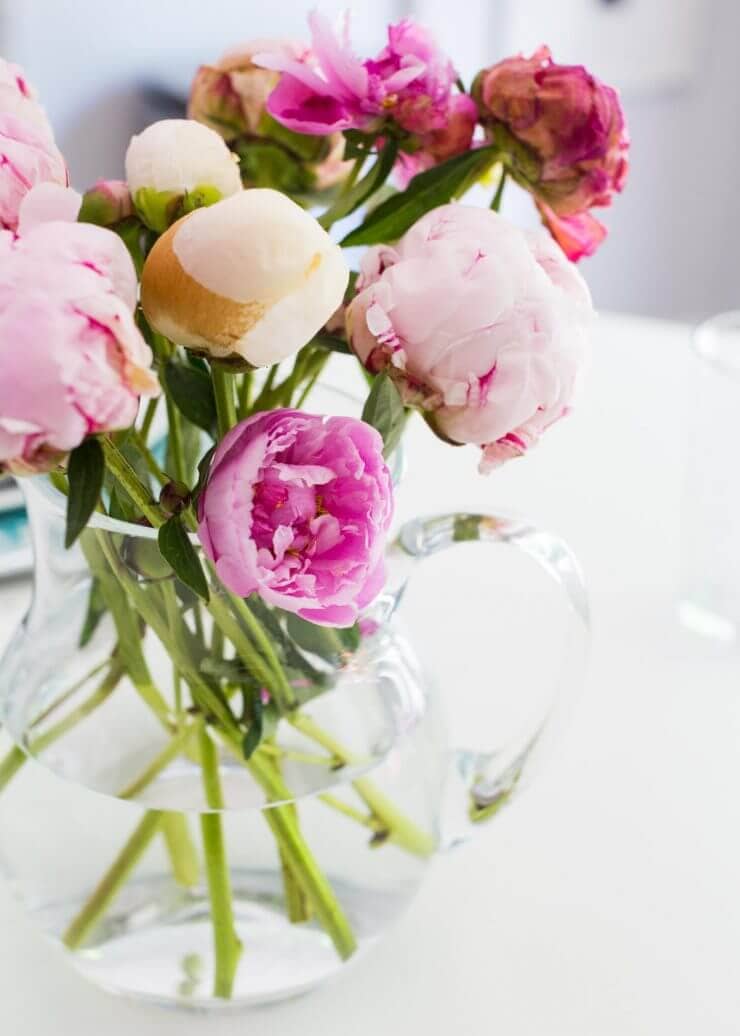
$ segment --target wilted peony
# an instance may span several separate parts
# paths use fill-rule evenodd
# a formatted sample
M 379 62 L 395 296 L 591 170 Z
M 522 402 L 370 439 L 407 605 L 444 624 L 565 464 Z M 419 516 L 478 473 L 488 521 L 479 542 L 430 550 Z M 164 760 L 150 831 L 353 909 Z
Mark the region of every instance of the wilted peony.
M 351 626 L 381 590 L 384 580 L 383 550 L 393 511 L 391 478 L 383 459 L 382 437 L 368 425 L 352 418 L 319 416 L 289 409 L 258 414 L 234 427 L 220 443 L 214 455 L 205 487 L 199 499 L 199 538 L 221 581 L 241 598 L 256 592 L 269 604 L 294 612 L 314 623 L 333 626 Z
M 393 248 L 383 246 L 370 249 L 363 260 L 358 294 L 348 308 L 347 324 L 350 343 L 365 366 L 373 372 L 388 369 L 407 403 L 426 410 L 437 432 L 454 442 L 478 444 L 484 450 L 480 470 L 487 471 L 505 459 L 524 453 L 546 428 L 569 411 L 587 351 L 587 332 L 593 313 L 587 287 L 577 271 L 545 233 L 523 233 L 493 211 L 453 204 L 437 208 L 420 219 Z
M 307 48 L 300 44 L 284 40 L 252 40 L 225 54 L 215 66 L 204 65 L 199 68 L 192 84 L 187 115 L 207 125 L 223 137 L 239 157 L 243 181 L 246 186 L 271 186 L 294 193 L 323 189 L 343 180 L 352 164 L 343 162 L 344 140 L 339 132 L 322 137 L 296 134 L 277 123 L 267 110 L 267 99 L 280 80 L 279 73 L 256 65 L 253 61 L 254 55 L 264 52 L 283 54 L 287 59 L 301 61 L 308 59 Z
M 0 469 L 20 474 L 48 470 L 90 433 L 129 427 L 136 417 L 140 397 L 158 394 L 159 386 L 151 367 L 152 355 L 136 326 L 132 313 L 136 291 L 136 275 L 126 248 L 114 233 L 89 225 L 53 222 L 40 224 L 13 242 L 9 234 L 3 238 L 0 268 Z
M 545 221 L 571 259 L 592 253 L 605 235 L 605 229 L 586 211 L 593 207 L 608 206 L 614 193 L 622 190 L 627 174 L 628 134 L 617 92 L 594 77 L 583 66 L 566 66 L 553 63 L 548 47 L 542 46 L 530 58 L 513 57 L 479 73 L 474 88 L 483 122 L 503 149 L 507 150 L 507 134 L 514 143 L 511 153 L 511 169 L 520 182 L 534 193 Z M 516 145 L 525 145 L 527 158 L 516 154 Z
M 158 240 L 147 259 L 142 273 L 141 302 L 150 325 L 175 342 L 218 359 L 242 360 L 255 367 L 273 365 L 298 350 L 320 329 L 342 301 L 349 274 L 341 249 L 334 243 L 315 219 L 282 193 L 267 189 L 251 189 L 184 217 Z
M 189 119 L 172 119 L 156 122 L 131 139 L 125 157 L 126 178 L 133 201 L 143 220 L 155 230 L 162 231 L 185 212 L 205 204 L 209 204 L 239 192 L 242 187 L 237 161 L 220 136 L 208 127 Z

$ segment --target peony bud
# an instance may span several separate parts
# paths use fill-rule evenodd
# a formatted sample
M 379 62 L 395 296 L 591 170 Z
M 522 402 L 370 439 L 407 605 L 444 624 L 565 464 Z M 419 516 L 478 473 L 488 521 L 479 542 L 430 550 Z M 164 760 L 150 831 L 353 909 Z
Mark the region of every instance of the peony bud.
M 227 197 L 241 190 L 241 180 L 236 160 L 217 133 L 194 121 L 173 119 L 156 122 L 131 139 L 125 158 L 126 176 L 135 207 L 146 224 L 161 233 L 184 213 Z
M 288 41 L 253 40 L 224 55 L 215 66 L 200 66 L 192 85 L 188 108 L 189 117 L 207 125 L 220 134 L 239 156 L 244 186 L 270 186 L 292 193 L 303 193 L 310 190 L 322 190 L 344 179 L 352 165 L 343 161 L 344 139 L 340 132 L 324 136 L 307 136 L 295 133 L 276 122 L 267 110 L 267 100 L 280 79 L 279 73 L 254 65 L 253 57 L 267 50 L 284 54 L 286 58 L 297 61 L 306 60 L 308 53 L 306 46 Z
M 153 246 L 142 272 L 141 302 L 148 321 L 156 330 L 182 345 L 216 359 L 244 361 L 255 367 L 273 365 L 299 349 L 320 329 L 342 301 L 349 274 L 342 252 L 315 219 L 284 195 L 271 189 L 252 189 L 191 214 L 172 226 Z
M 129 189 L 126 181 L 116 180 L 100 180 L 84 194 L 79 215 L 79 221 L 93 223 L 105 227 L 112 226 L 133 215 L 134 209 Z

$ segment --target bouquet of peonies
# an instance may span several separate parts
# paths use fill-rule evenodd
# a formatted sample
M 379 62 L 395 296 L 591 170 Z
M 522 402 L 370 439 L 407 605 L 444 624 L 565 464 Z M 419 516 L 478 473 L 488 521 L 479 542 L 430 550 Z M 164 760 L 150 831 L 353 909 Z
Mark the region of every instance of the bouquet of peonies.
M 580 67 L 557 65 L 546 48 L 483 69 L 468 91 L 426 30 L 408 20 L 389 27 L 387 43 L 375 58 L 356 59 L 347 38 L 314 13 L 309 42 L 253 40 L 195 73 L 187 119 L 157 122 L 132 139 L 125 155 L 125 181 L 100 181 L 81 196 L 73 190 L 43 110 L 19 67 L 0 62 L 0 472 L 48 477 L 66 498 L 66 546 L 79 540 L 92 572 L 91 625 L 108 612 L 118 633 L 114 662 L 142 692 L 173 735 L 169 759 L 192 743 L 212 813 L 204 814 L 203 833 L 215 932 L 216 996 L 230 996 L 238 959 L 220 821 L 219 751 L 237 755 L 273 802 L 286 798 L 271 762 L 280 723 L 294 724 L 344 762 L 341 750 L 302 718 L 301 705 L 325 689 L 320 673 L 293 649 L 330 626 L 348 653 L 372 627 L 362 619 L 383 586 L 385 542 L 393 515 L 392 482 L 386 462 L 414 412 L 445 442 L 478 446 L 482 473 L 526 452 L 571 407 L 585 357 L 592 309 L 587 287 L 572 261 L 592 253 L 606 234 L 591 210 L 609 204 L 626 180 L 628 140 L 617 94 Z M 298 819 L 288 814 L 275 828 L 296 921 L 313 911 L 345 957 L 355 945 L 340 909 L 301 844 Z M 310 397 L 330 358 L 360 365 L 369 386 L 361 419 L 313 414 Z M 142 676 L 140 639 L 157 638 L 173 662 L 178 692 L 171 703 L 154 696 Z M 373 820 L 410 852 L 425 852 L 424 835 L 367 788 L 361 793 Z M 118 555 L 95 523 L 97 513 L 158 531 L 151 550 Z M 546 229 L 523 232 L 498 214 L 508 181 L 531 193 Z M 81 946 L 97 915 L 93 903 L 67 931 L 67 945 Z M 466 205 L 462 197 L 476 184 L 490 189 L 490 208 Z M 343 248 L 368 245 L 355 272 L 349 269 Z M 338 243 L 328 232 L 347 219 Z

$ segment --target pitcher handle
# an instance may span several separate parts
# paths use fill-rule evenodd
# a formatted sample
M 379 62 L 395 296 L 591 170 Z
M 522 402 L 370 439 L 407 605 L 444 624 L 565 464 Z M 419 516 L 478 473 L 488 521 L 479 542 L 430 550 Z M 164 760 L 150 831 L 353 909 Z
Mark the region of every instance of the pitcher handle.
M 586 590 L 579 564 L 568 546 L 560 539 L 523 521 L 494 515 L 454 513 L 411 520 L 402 527 L 393 552 L 397 561 L 404 559 L 415 564 L 460 543 L 474 541 L 487 544 L 504 544 L 532 558 L 562 590 L 568 608 L 568 627 L 561 666 L 555 680 L 555 691 L 545 710 L 523 734 L 489 751 L 458 749 L 452 751 L 446 772 L 441 827 L 442 848 L 446 848 L 467 840 L 479 824 L 493 816 L 536 769 L 538 762 L 567 717 L 582 682 L 588 645 L 589 614 Z

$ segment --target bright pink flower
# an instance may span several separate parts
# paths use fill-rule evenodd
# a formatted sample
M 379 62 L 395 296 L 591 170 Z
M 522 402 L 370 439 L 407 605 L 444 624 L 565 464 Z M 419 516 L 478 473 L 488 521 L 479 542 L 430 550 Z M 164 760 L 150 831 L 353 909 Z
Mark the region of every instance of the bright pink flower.
M 569 410 L 587 350 L 587 331 L 592 312 L 588 289 L 577 271 L 545 233 L 525 233 L 491 211 L 452 203 L 424 215 L 394 247 L 371 248 L 363 259 L 358 294 L 348 308 L 347 325 L 350 343 L 366 367 L 374 372 L 387 369 L 408 404 L 427 410 L 437 432 L 456 442 L 483 446 L 482 471 L 531 447 L 545 429 Z
M 506 140 L 495 136 L 499 126 L 529 150 L 533 168 L 526 169 L 521 161 L 514 161 L 515 175 L 537 198 L 546 221 L 571 258 L 592 252 L 607 232 L 593 219 L 561 228 L 556 221 L 581 216 L 592 207 L 609 206 L 614 193 L 623 189 L 627 174 L 629 141 L 623 112 L 616 90 L 602 83 L 581 66 L 566 66 L 553 63 L 549 48 L 542 46 L 530 58 L 518 57 L 507 59 L 480 73 L 473 88 L 481 109 L 481 119 L 502 148 L 506 149 Z M 571 237 L 580 243 L 570 247 Z
M 0 467 L 21 474 L 49 469 L 89 434 L 131 426 L 136 415 L 140 396 L 156 395 L 159 383 L 150 368 L 152 355 L 135 324 L 132 311 L 137 279 L 126 248 L 115 234 L 92 225 L 50 223 L 41 224 L 14 242 L 10 234 L 3 236 L 0 269 Z
M 449 100 L 456 76 L 454 69 L 425 29 L 407 19 L 388 28 L 388 45 L 373 59 L 362 61 L 351 52 L 346 18 L 341 39 L 336 36 L 326 18 L 314 11 L 309 17 L 312 39 L 311 48 L 302 59 L 297 60 L 278 52 L 255 55 L 255 64 L 284 73 L 268 101 L 268 110 L 284 126 L 303 134 L 323 134 L 352 128 L 371 133 L 379 131 L 385 121 L 391 119 L 408 132 L 421 135 L 445 128 L 449 109 Z
M 382 439 L 371 426 L 351 418 L 318 416 L 291 409 L 261 413 L 237 425 L 225 436 L 214 454 L 207 483 L 199 499 L 199 537 L 206 555 L 214 562 L 220 579 L 231 590 L 243 598 L 256 591 L 265 601 L 322 625 L 349 626 L 380 591 L 384 581 L 383 547 L 393 511 L 391 478 L 382 456 Z
M 571 261 L 576 262 L 582 257 L 592 255 L 606 236 L 606 228 L 588 212 L 559 218 L 546 204 L 538 203 L 538 207 L 543 219 L 553 237 Z
M 17 229 L 19 208 L 24 197 L 35 184 L 49 182 L 65 186 L 68 181 L 66 165 L 60 153 L 47 133 L 17 115 L 0 112 L 0 227 L 12 230 Z

